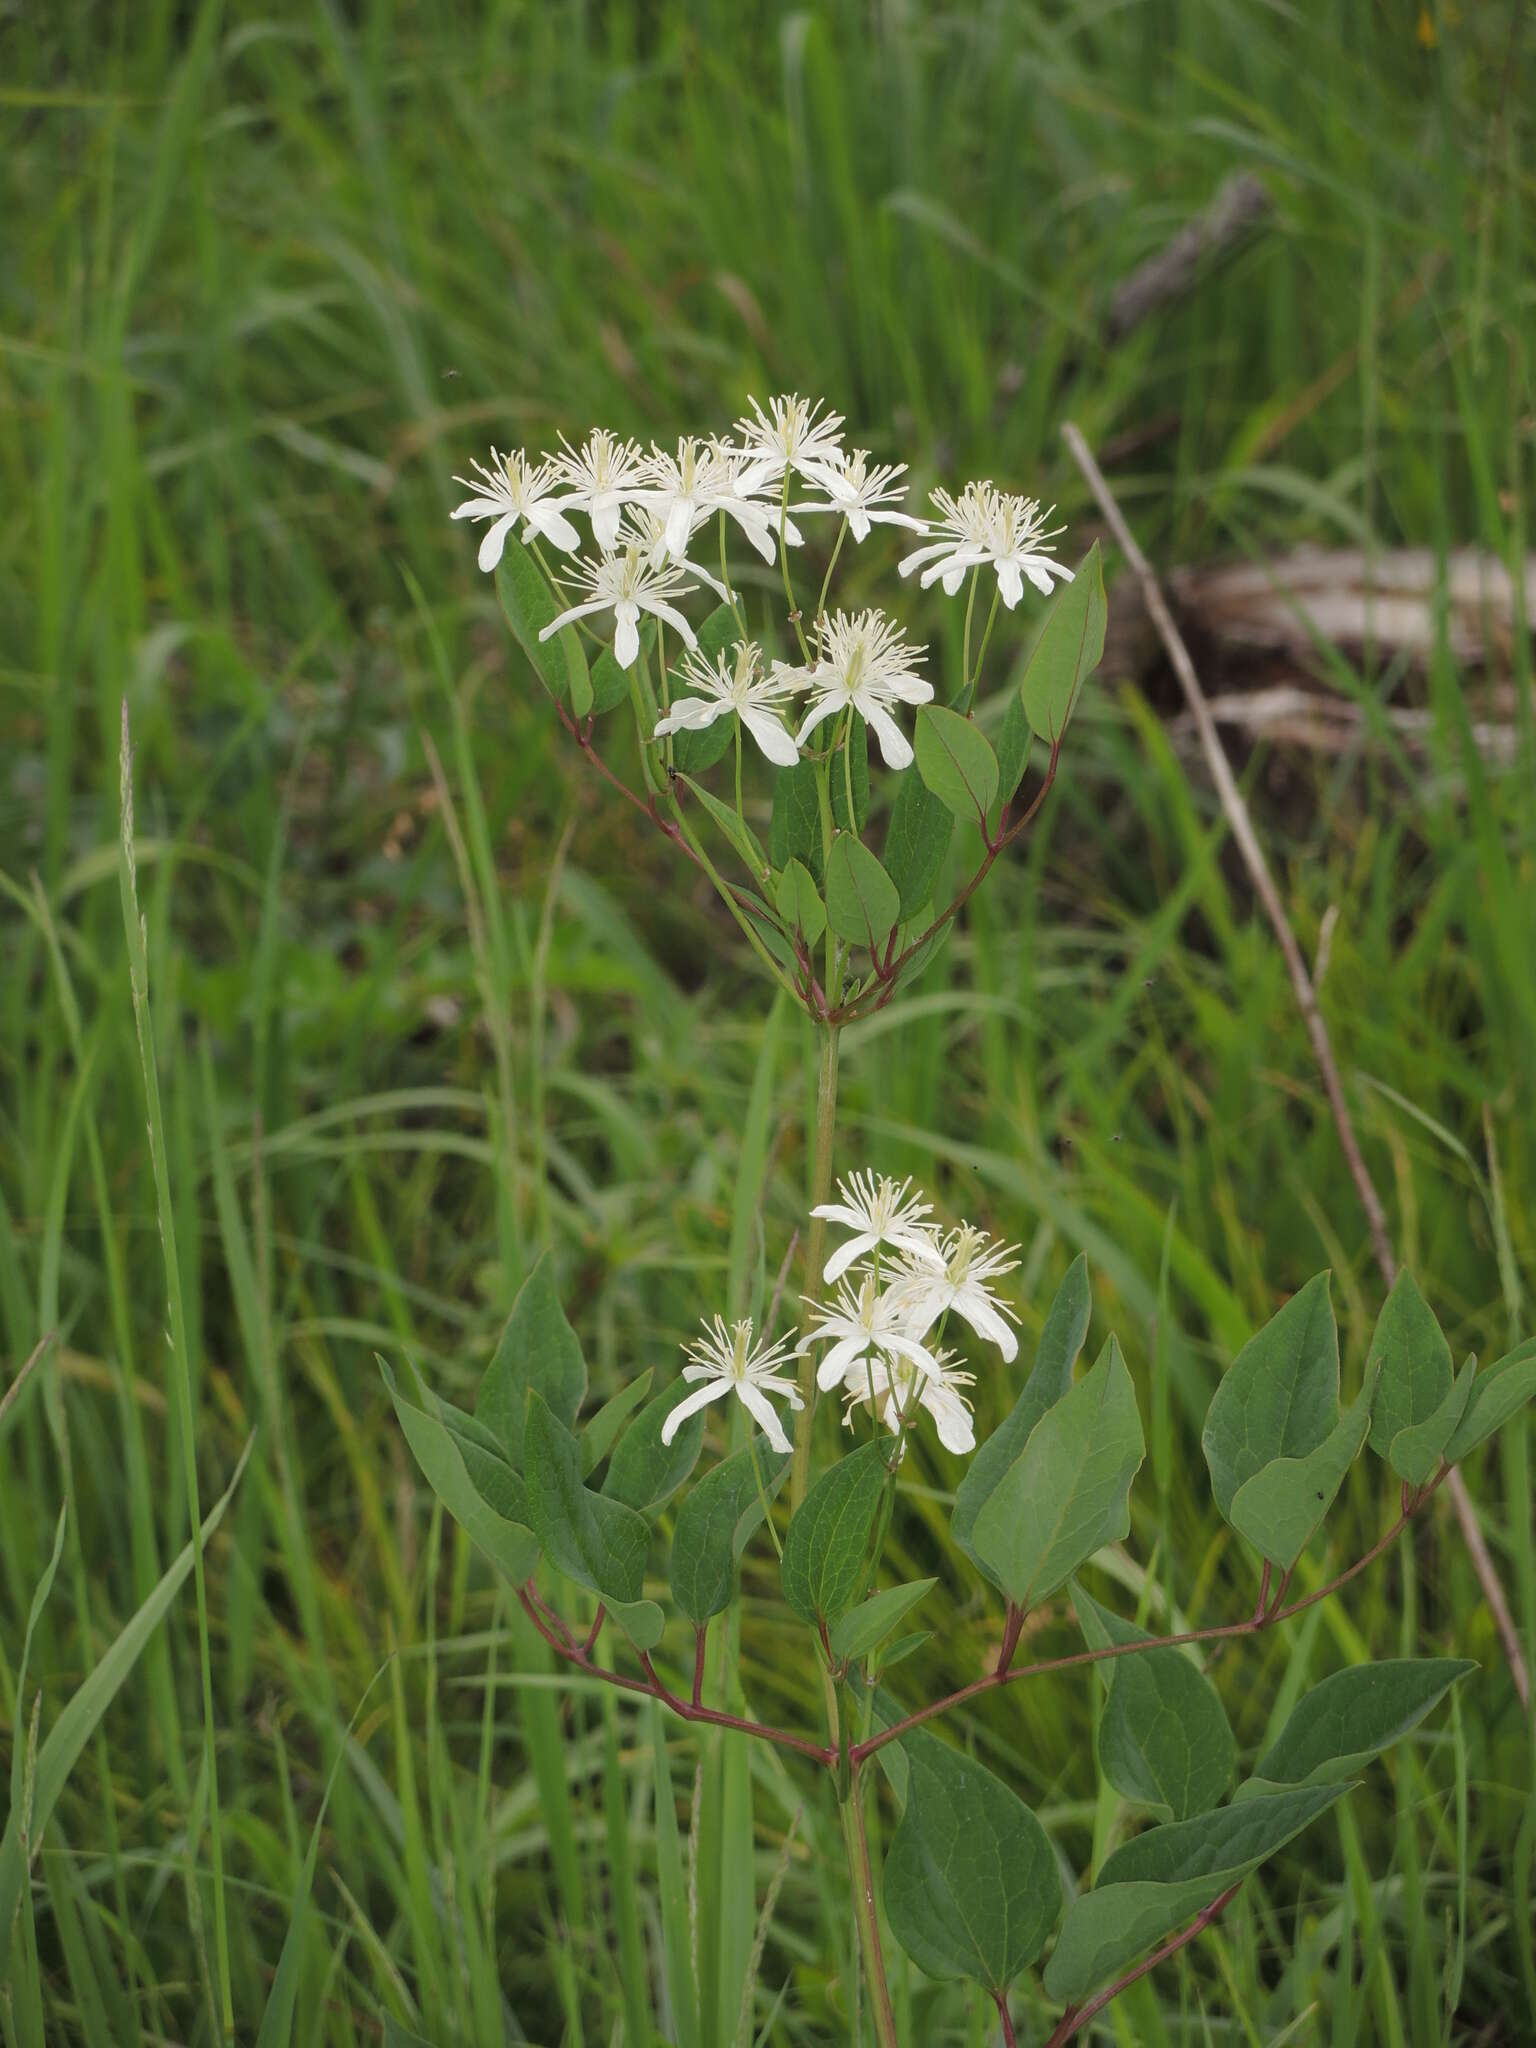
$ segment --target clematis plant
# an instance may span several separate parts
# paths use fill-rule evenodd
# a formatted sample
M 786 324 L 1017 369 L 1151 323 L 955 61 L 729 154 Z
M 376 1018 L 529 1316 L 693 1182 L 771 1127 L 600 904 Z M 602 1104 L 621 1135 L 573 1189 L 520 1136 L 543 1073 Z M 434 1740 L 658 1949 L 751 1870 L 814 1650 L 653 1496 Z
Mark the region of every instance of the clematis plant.
M 870 2020 L 880 2048 L 897 2048 L 885 1933 L 927 1977 L 969 1979 L 994 2004 L 1005 2043 L 1024 2005 L 1035 2037 L 1061 2048 L 1135 1979 L 1209 1926 L 1253 1871 L 1343 1797 L 1373 1756 L 1411 1731 L 1474 1666 L 1454 1659 L 1401 1659 L 1344 1667 L 1301 1696 L 1262 1755 L 1241 1759 L 1210 1650 L 1283 1625 L 1367 1568 L 1424 1509 L 1450 1472 L 1536 1393 L 1536 1343 L 1458 1373 L 1433 1312 L 1405 1273 L 1383 1305 L 1360 1384 L 1345 1403 L 1328 1274 L 1313 1279 L 1237 1352 L 1218 1382 L 1201 1436 L 1215 1505 L 1237 1538 L 1238 1578 L 1216 1613 L 1156 1632 L 1094 1591 L 1098 1554 L 1128 1538 L 1144 1439 L 1136 1385 L 1112 1333 L 1080 1371 L 1095 1304 L 1085 1258 L 1072 1263 L 1041 1319 L 1031 1369 L 1021 1369 L 1015 1250 L 912 1184 L 860 1168 L 832 1186 L 841 1028 L 882 1008 L 921 967 L 1052 789 L 1071 712 L 1102 653 L 1105 607 L 1097 548 L 1068 570 L 1041 504 L 983 481 L 932 493 L 933 520 L 906 510 L 901 469 L 844 447 L 840 416 L 794 395 L 753 404 L 733 435 L 644 452 L 606 432 L 545 457 L 493 456 L 455 516 L 490 523 L 479 550 L 511 628 L 579 753 L 708 880 L 764 973 L 805 1011 L 820 1047 L 809 1165 L 802 1314 L 729 1321 L 709 1303 L 675 1381 L 652 1396 L 648 1368 L 592 1413 L 586 1367 L 545 1259 L 520 1290 L 469 1414 L 444 1401 L 412 1371 L 382 1367 L 403 1430 L 430 1487 L 504 1577 L 562 1668 L 783 1751 L 837 1803 Z M 1101 1688 L 1097 1762 L 1119 1846 L 1072 1880 L 1069 1847 L 1014 1790 L 929 1725 L 995 1688 L 1072 1680 Z M 820 1674 L 824 1725 L 789 1729 L 752 1717 L 729 1668 L 710 1679 L 709 1643 L 745 1582 L 780 1596 Z M 892 590 L 965 595 L 958 662 L 946 667 L 884 606 L 830 607 L 845 543 L 873 545 L 901 533 Z M 927 1636 L 902 1629 L 916 1608 L 992 1601 L 997 1646 L 970 1681 L 943 1698 L 908 1697 L 900 1667 Z M 1331 1577 L 1303 1567 L 1352 1464 L 1368 1450 L 1387 1467 L 1398 1509 L 1382 1539 Z M 886 1557 L 911 1447 L 949 1501 L 949 1551 L 933 1577 L 902 1584 Z M 999 692 L 987 661 L 997 619 L 1032 596 L 1048 603 L 1031 651 Z M 834 525 L 813 607 L 797 599 L 793 561 L 809 558 L 818 520 Z M 999 1412 L 978 1395 L 977 1354 L 992 1351 L 1019 1386 Z M 670 2001 L 698 2017 L 685 1956 L 670 1955 Z M 762 789 L 749 822 L 743 746 Z M 728 794 L 710 783 L 728 753 L 735 761 Z

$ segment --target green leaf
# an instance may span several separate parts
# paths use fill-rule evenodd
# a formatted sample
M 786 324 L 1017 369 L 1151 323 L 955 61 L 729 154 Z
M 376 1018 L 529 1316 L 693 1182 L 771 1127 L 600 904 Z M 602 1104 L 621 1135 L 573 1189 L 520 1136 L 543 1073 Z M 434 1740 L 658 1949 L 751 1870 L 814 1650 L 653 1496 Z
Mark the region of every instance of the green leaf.
M 750 1450 L 745 1449 L 723 1461 L 694 1486 L 680 1506 L 673 1532 L 670 1564 L 673 1599 L 685 1617 L 700 1627 L 729 1604 L 735 1564 L 751 1535 L 764 1517 Z M 790 1455 L 775 1452 L 764 1437 L 757 1437 L 755 1448 L 769 1502 L 789 1467 Z
M 1391 1440 L 1389 1458 L 1393 1469 L 1412 1485 L 1423 1485 L 1438 1468 L 1442 1455 L 1461 1423 L 1469 1403 L 1477 1368 L 1476 1355 L 1470 1354 L 1440 1405 L 1422 1424 L 1399 1430 Z
M 1354 1778 L 1368 1761 L 1416 1727 L 1456 1682 L 1478 1668 L 1474 1661 L 1446 1659 L 1395 1659 L 1348 1667 L 1326 1678 L 1298 1701 L 1278 1738 L 1254 1771 L 1254 1796 L 1273 1785 L 1316 1786 Z M 1249 1797 L 1249 1785 L 1238 1796 Z
M 530 1526 L 526 1489 L 521 1478 L 506 1457 L 493 1433 L 473 1416 L 436 1397 L 427 1395 L 422 1405 L 437 1416 L 453 1438 L 468 1475 L 479 1493 L 501 1517 L 526 1527 Z
M 752 831 L 737 814 L 733 806 L 722 802 L 690 776 L 685 775 L 683 779 L 691 793 L 702 805 L 736 852 L 755 876 L 763 876 L 768 870 L 768 862 L 761 845 Z
M 863 718 L 855 713 L 852 723 L 849 745 L 851 749 L 849 764 L 853 788 L 853 814 L 850 820 L 846 785 L 847 777 L 840 757 L 834 758 L 829 766 L 829 790 L 833 822 L 838 830 L 860 834 L 867 821 L 869 805 L 869 773 L 867 727 Z
M 577 672 L 579 689 L 587 667 L 575 626 L 567 627 L 549 641 L 540 641 L 539 633 L 561 610 L 533 556 L 512 533 L 508 533 L 494 577 L 502 611 L 526 656 L 555 697 L 572 704 L 571 674 Z
M 648 1405 L 620 1441 L 611 1460 L 601 1490 L 603 1494 L 643 1514 L 653 1512 L 675 1493 L 693 1471 L 703 1444 L 705 1416 L 702 1411 L 684 1419 L 670 1445 L 662 1444 L 661 1432 L 673 1408 L 694 1390 L 679 1381 Z
M 886 1672 L 921 1648 L 932 1639 L 932 1631 L 915 1631 L 899 1639 L 883 1652 L 878 1661 L 881 1673 Z
M 525 1449 L 525 1476 L 534 1524 L 550 1560 L 564 1575 L 614 1603 L 640 1602 L 650 1530 L 643 1517 L 630 1507 L 591 1491 L 582 1484 L 577 1440 L 554 1413 L 537 1387 L 529 1391 Z
M 827 868 L 826 904 L 829 921 L 836 935 L 851 944 L 877 949 L 882 947 L 900 920 L 900 901 L 897 890 L 875 855 L 857 838 L 845 832 L 834 840 Z
M 1289 1571 L 1327 1514 L 1349 1468 L 1365 1441 L 1371 1410 L 1371 1390 L 1369 1385 L 1343 1415 L 1324 1441 L 1305 1456 L 1275 1459 L 1241 1485 L 1232 1501 L 1229 1519 L 1233 1527 L 1273 1564 Z
M 826 912 L 815 880 L 807 867 L 798 858 L 790 858 L 777 884 L 776 903 L 780 915 L 789 931 L 799 931 L 807 946 L 814 946 L 826 929 Z
M 921 1969 L 934 1978 L 970 1978 L 998 1996 L 1039 1956 L 1061 1909 L 1061 1886 L 1055 1853 L 1040 1823 L 1009 1786 L 974 1761 L 921 1730 L 901 1741 L 909 1766 L 906 1806 L 884 1861 L 884 1899 L 893 1934 Z
M 878 1646 L 937 1583 L 936 1578 L 928 1578 L 909 1585 L 885 1589 L 843 1615 L 830 1629 L 830 1639 L 833 1655 L 840 1662 L 860 1658 Z
M 492 1430 L 514 1467 L 522 1469 L 527 1390 L 537 1387 L 560 1422 L 573 1428 L 587 1390 L 587 1370 L 579 1342 L 566 1319 L 555 1288 L 553 1264 L 546 1253 L 523 1284 L 480 1385 L 474 1415 Z
M 1295 1837 L 1350 1788 L 1346 1785 L 1289 1790 L 1246 1799 L 1192 1819 L 1149 1829 L 1114 1852 L 1105 1863 L 1095 1887 L 1070 1903 L 1057 1944 L 1043 1975 L 1050 1997 L 1075 2004 L 1145 1951 L 1198 1915 L 1233 1884 Z
M 1182 1649 L 1156 1649 L 1101 1661 L 1097 1667 L 1110 1695 L 1097 1731 L 1099 1760 L 1105 1778 L 1122 1796 L 1153 1808 L 1164 1818 L 1180 1821 L 1213 1808 L 1227 1793 L 1235 1771 L 1236 1747 L 1220 1698 L 1211 1682 Z M 1072 1599 L 1089 1648 L 1151 1640 L 1146 1631 L 1110 1612 L 1074 1583 Z
M 1473 1379 L 1465 1414 L 1443 1453 L 1447 1463 L 1456 1463 L 1492 1435 L 1536 1393 L 1536 1339 L 1528 1341 Z
M 1065 729 L 1085 680 L 1099 665 L 1103 652 L 1107 614 L 1099 543 L 1095 542 L 1072 582 L 1056 595 L 1020 684 L 1020 698 L 1032 729 L 1046 742 L 1054 745 Z
M 929 704 L 919 707 L 916 720 L 915 750 L 917 770 L 929 790 L 960 820 L 982 824 L 999 789 L 1000 770 L 991 746 L 977 725 L 953 709 Z
M 610 647 L 603 649 L 591 666 L 590 677 L 594 712 L 600 716 L 629 701 L 631 690 L 630 672 L 620 667 Z M 649 662 L 655 639 L 655 621 L 647 616 L 641 623 L 639 662 Z
M 626 1420 L 646 1399 L 654 1376 L 653 1368 L 648 1367 L 603 1405 L 583 1427 L 579 1440 L 583 1478 L 589 1476 L 611 1448 Z
M 1217 1387 L 1202 1433 L 1202 1445 L 1210 1471 L 1214 1497 L 1223 1516 L 1230 1521 L 1233 1500 L 1241 1486 L 1277 1458 L 1303 1458 L 1323 1444 L 1339 1424 L 1339 1368 L 1337 1335 L 1326 1272 L 1314 1277 L 1241 1349 Z
M 1079 1254 L 1072 1262 L 1045 1318 L 1031 1373 L 1009 1416 L 975 1453 L 956 1495 L 951 1526 L 956 1543 L 984 1575 L 1001 1586 L 974 1546 L 973 1535 L 978 1514 L 1025 1445 L 1040 1419 L 1071 1388 L 1073 1369 L 1085 1339 L 1091 1311 L 1091 1290 L 1086 1256 Z
M 12 1802 L 0 1840 L 0 1986 L 10 1985 L 10 1952 L 23 1886 L 27 1883 L 29 1859 L 40 1845 L 72 1769 L 143 1650 L 193 1570 L 194 1546 L 190 1540 L 61 1710 L 35 1755 L 30 1817 Z M 222 1521 L 242 1477 L 256 1438 L 247 1441 L 228 1487 L 203 1520 L 195 1546 L 203 1551 Z M 16 1711 L 14 1735 L 20 1740 L 21 1711 Z
M 573 625 L 562 629 L 558 639 L 565 662 L 570 705 L 573 715 L 578 719 L 583 719 L 594 710 L 595 699 L 584 648 L 579 633 Z
M 954 815 L 926 786 L 919 775 L 910 771 L 902 774 L 888 822 L 883 851 L 883 863 L 898 892 L 901 918 L 910 919 L 928 902 L 943 865 L 954 830 Z
M 410 1402 L 398 1386 L 387 1362 L 377 1359 L 398 1420 L 415 1459 L 434 1494 L 511 1583 L 521 1586 L 531 1575 L 538 1561 L 539 1543 L 531 1527 L 508 1516 L 480 1491 L 469 1472 L 465 1451 L 473 1455 L 476 1447 L 460 1439 L 436 1411 Z M 503 1495 L 508 1504 L 518 1497 Z
M 791 1520 L 785 1539 L 781 1571 L 785 1599 L 796 1614 L 810 1625 L 836 1619 L 852 1604 L 865 1565 L 868 1542 L 888 1468 L 889 1448 L 872 1440 L 841 1457 L 811 1489 Z
M 994 744 L 999 770 L 999 788 L 995 802 L 999 808 L 1012 801 L 1024 778 L 1035 737 L 1024 708 L 1021 695 L 1016 691 L 1010 693 Z
M 819 882 L 823 874 L 823 841 L 816 766 L 804 758 L 774 776 L 769 852 L 774 871 L 783 871 L 792 859 L 800 859 Z
M 1105 1545 L 1129 1533 L 1129 1489 L 1146 1452 L 1133 1384 L 1114 1337 L 1110 1338 L 1093 1369 L 1047 1410 L 976 1516 L 972 1540 L 984 1567 L 1015 1605 L 1026 1610 L 1059 1589 L 1078 1567 Z
M 1398 1477 L 1418 1486 L 1434 1472 L 1440 1453 L 1460 1420 L 1461 1408 L 1446 1404 L 1454 1384 L 1452 1354 L 1438 1323 L 1411 1274 L 1401 1271 L 1380 1313 L 1373 1336 L 1367 1369 L 1367 1382 L 1375 1375 L 1375 1392 L 1369 1431 L 1371 1449 L 1387 1460 Z M 1394 1452 L 1395 1441 L 1405 1432 L 1412 1432 L 1400 1455 Z M 1423 1427 L 1432 1421 L 1444 1430 L 1437 1438 Z M 1406 1469 L 1398 1455 L 1405 1457 L 1413 1469 Z

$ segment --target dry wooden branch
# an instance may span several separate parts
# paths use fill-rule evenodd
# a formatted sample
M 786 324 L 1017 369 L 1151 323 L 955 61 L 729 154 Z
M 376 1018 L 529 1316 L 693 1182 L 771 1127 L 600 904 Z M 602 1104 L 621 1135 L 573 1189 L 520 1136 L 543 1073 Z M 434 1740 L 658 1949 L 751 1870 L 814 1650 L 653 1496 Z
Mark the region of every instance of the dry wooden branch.
M 1263 184 L 1249 171 L 1230 174 L 1206 208 L 1187 223 L 1163 248 L 1145 260 L 1114 292 L 1106 325 L 1110 340 L 1122 339 L 1160 306 L 1189 293 L 1204 262 L 1238 242 L 1269 212 L 1271 202 Z
M 1362 1155 L 1315 988 L 1230 767 L 1198 676 L 1154 575 L 1080 432 L 1070 421 L 1062 427 L 1063 438 L 1142 591 L 1146 606 L 1180 683 L 1229 827 L 1279 944 L 1316 1059 L 1346 1162 L 1363 1207 L 1382 1280 L 1389 1290 L 1396 1278 L 1397 1265 L 1381 1200 Z M 1468 1550 L 1499 1633 L 1523 1710 L 1530 1712 L 1530 1683 L 1518 1634 L 1460 1471 L 1450 1472 L 1447 1485 Z

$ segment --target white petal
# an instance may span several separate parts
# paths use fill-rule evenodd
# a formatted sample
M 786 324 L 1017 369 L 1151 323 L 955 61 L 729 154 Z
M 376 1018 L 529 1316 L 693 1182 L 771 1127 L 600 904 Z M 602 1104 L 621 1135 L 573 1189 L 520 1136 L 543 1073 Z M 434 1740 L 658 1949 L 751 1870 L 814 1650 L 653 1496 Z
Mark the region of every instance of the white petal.
M 516 513 L 507 513 L 498 518 L 486 531 L 481 540 L 478 552 L 478 563 L 481 570 L 488 572 L 494 570 L 502 557 L 506 536 L 516 522 Z
M 546 536 L 555 546 L 568 553 L 574 553 L 580 548 L 579 532 L 555 505 L 537 506 L 529 517 L 530 527 Z
M 680 497 L 674 501 L 669 511 L 665 526 L 664 537 L 666 550 L 676 557 L 682 557 L 691 531 L 693 506 L 691 499 Z
M 964 1283 L 956 1292 L 953 1304 L 955 1310 L 983 1340 L 997 1345 L 1006 1361 L 1013 1362 L 1018 1349 L 1016 1336 L 1008 1324 L 995 1309 L 980 1287 L 972 1283 Z
M 841 1204 L 828 1202 L 814 1207 L 811 1212 L 812 1216 L 837 1223 L 843 1227 L 854 1230 L 862 1230 L 868 1227 L 868 1217 L 864 1212 Z
M 583 602 L 559 614 L 542 629 L 539 636 L 541 642 L 547 640 L 566 625 L 580 618 L 598 613 L 608 609 L 610 600 L 604 598 Z
M 639 649 L 638 606 L 630 602 L 621 602 L 615 609 L 615 627 L 614 654 L 619 667 L 625 670 L 634 663 Z
M 870 520 L 863 508 L 854 508 L 848 514 L 849 529 L 855 541 L 861 543 L 866 539 L 870 531 Z
M 881 706 L 869 705 L 864 713 L 870 726 L 875 732 L 881 754 L 886 766 L 894 770 L 901 770 L 910 766 L 914 758 L 913 750 L 888 712 Z
M 823 698 L 813 707 L 796 736 L 796 747 L 803 747 L 809 734 L 827 718 L 836 715 L 844 707 L 837 701 L 829 696 Z
M 968 564 L 962 563 L 952 563 L 942 571 L 942 586 L 946 595 L 955 595 L 963 583 Z M 925 586 L 933 579 L 931 574 L 922 578 Z
M 898 563 L 898 573 L 905 577 L 922 564 L 950 552 L 949 543 L 942 541 L 930 543 L 909 553 Z
M 1006 607 L 1011 610 L 1016 607 L 1022 595 L 1022 579 L 1019 565 L 1013 561 L 1002 561 L 997 564 L 997 577 L 999 589 Z
M 764 711 L 750 706 L 741 710 L 741 721 L 767 759 L 773 764 L 783 767 L 793 766 L 798 759 L 798 751 L 795 740 L 779 721 Z
M 934 1418 L 940 1442 L 948 1450 L 958 1455 L 974 1450 L 976 1441 L 973 1418 L 963 1401 L 949 1388 L 938 1382 L 927 1382 L 921 1389 L 922 1404 Z
M 507 509 L 500 501 L 482 496 L 467 500 L 454 509 L 450 515 L 453 520 L 483 518 L 501 515 Z
M 861 1361 L 868 1351 L 868 1338 L 861 1333 L 857 1336 L 846 1338 L 834 1345 L 822 1360 L 817 1373 L 817 1385 L 823 1391 L 827 1391 L 843 1380 L 850 1367 Z
M 603 499 L 595 501 L 590 509 L 590 515 L 594 536 L 605 553 L 613 552 L 621 514 L 621 505 L 618 499 L 609 495 Z
M 663 1423 L 661 1438 L 663 1445 L 670 1445 L 682 1422 L 728 1392 L 734 1382 L 724 1377 L 713 1377 L 673 1408 Z
M 690 649 L 697 646 L 696 637 L 687 619 L 671 605 L 653 597 L 642 595 L 636 599 L 637 606 L 651 613 L 673 626 Z
M 875 1233 L 867 1231 L 837 1249 L 828 1260 L 824 1269 L 823 1279 L 826 1284 L 834 1283 L 858 1257 L 876 1247 L 881 1240 Z
M 782 1454 L 791 1453 L 792 1445 L 774 1408 L 760 1389 L 746 1381 L 736 1383 L 736 1390 L 743 1405 L 762 1428 L 774 1450 Z
M 675 702 L 667 714 L 658 721 L 654 736 L 659 738 L 679 731 L 704 729 L 729 712 L 730 706 L 723 701 L 692 697 L 682 697 Z

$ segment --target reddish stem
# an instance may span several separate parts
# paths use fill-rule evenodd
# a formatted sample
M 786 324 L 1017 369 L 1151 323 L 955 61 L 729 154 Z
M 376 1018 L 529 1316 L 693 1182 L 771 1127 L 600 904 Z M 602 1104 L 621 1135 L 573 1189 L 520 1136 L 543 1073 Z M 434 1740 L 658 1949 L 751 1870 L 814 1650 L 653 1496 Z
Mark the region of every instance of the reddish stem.
M 1004 2048 L 1016 2048 L 1016 2036 L 1009 2011 L 1006 1993 L 1000 1993 L 995 1996 L 1001 2024 Z
M 568 1638 L 563 1642 L 541 1619 L 530 1585 L 518 1587 L 519 1600 L 548 1646 L 586 1676 L 642 1696 L 656 1698 L 684 1720 L 729 1728 L 791 1749 L 831 1769 L 837 1762 L 836 1752 L 784 1730 L 698 1705 L 674 1695 L 657 1675 L 647 1654 L 640 1657 L 646 1680 L 634 1679 L 592 1662 L 587 1653 Z
M 597 1641 L 606 1618 L 606 1609 L 603 1603 L 599 1602 L 593 1622 L 582 1646 L 582 1653 L 589 1656 Z
M 1015 1669 L 998 1669 L 911 1714 L 852 1748 L 849 1755 L 855 1767 L 889 1742 L 971 1698 L 1008 1683 L 1121 1656 L 1254 1634 L 1302 1611 L 1334 1593 L 1382 1554 L 1447 1476 L 1450 1468 L 1444 1467 L 1377 1543 L 1352 1565 L 1317 1590 L 1286 1606 L 1275 1605 L 1242 1621 L 1072 1653 Z
M 1240 1879 L 1206 1907 L 1188 1927 L 1172 1938 L 1152 1955 L 1127 1972 L 1081 2007 L 1069 2007 L 1050 2036 L 1045 2048 L 1061 2048 L 1086 2024 L 1123 1991 L 1192 1941 L 1213 1922 L 1237 1894 L 1241 1884 Z

